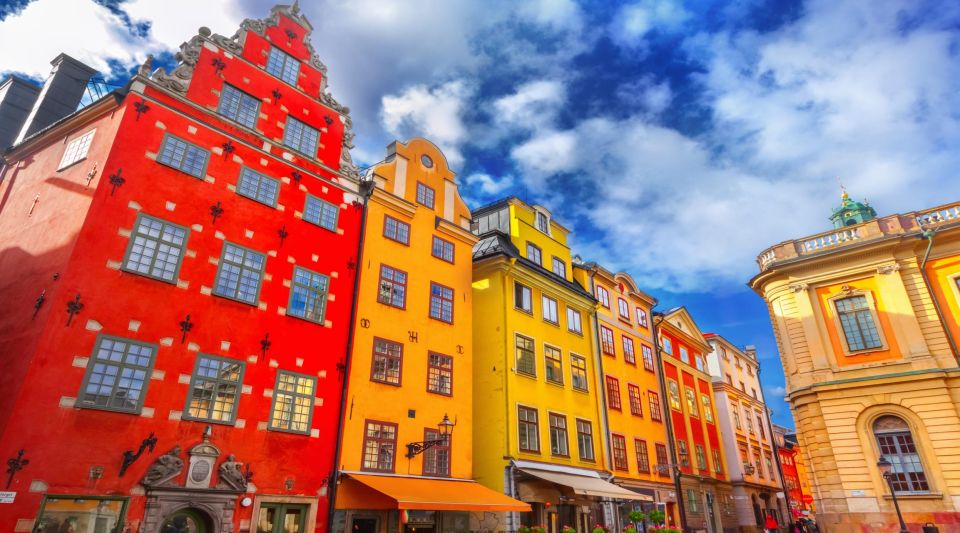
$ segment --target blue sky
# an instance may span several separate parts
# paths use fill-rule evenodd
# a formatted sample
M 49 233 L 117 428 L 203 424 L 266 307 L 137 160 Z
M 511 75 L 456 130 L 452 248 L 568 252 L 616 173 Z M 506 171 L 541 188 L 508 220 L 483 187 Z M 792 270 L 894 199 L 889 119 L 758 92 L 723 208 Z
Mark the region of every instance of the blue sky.
M 391 139 L 425 135 L 442 147 L 460 176 L 464 197 L 475 206 L 510 193 L 544 205 L 575 232 L 573 244 L 577 254 L 629 272 L 667 308 L 686 304 L 703 330 L 720 333 L 738 345 L 756 344 L 762 361 L 765 392 L 779 423 L 793 425 L 783 397 L 783 375 L 764 303 L 744 286 L 756 270 L 755 255 L 770 244 L 829 229 L 828 214 L 839 201 L 838 177 L 856 199 L 866 198 L 882 214 L 914 210 L 955 200 L 960 192 L 956 172 L 960 165 L 960 4 L 953 2 L 837 0 L 793 1 L 728 0 L 688 2 L 653 0 L 622 2 L 562 0 L 405 1 L 333 0 L 302 3 L 314 26 L 314 46 L 329 68 L 331 92 L 351 109 L 358 135 L 354 158 L 362 164 L 381 160 Z M 54 55 L 64 50 L 118 81 L 150 52 L 165 61 L 201 25 L 230 36 L 244 17 L 264 17 L 271 3 L 258 0 L 16 0 L 0 8 L 0 72 L 16 71 L 42 80 Z

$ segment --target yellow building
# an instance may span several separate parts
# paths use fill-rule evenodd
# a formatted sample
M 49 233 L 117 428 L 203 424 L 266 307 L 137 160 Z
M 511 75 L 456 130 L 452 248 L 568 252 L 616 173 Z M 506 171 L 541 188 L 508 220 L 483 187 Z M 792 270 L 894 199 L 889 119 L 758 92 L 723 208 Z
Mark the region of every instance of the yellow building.
M 366 207 L 355 322 L 339 460 L 340 470 L 333 530 L 357 533 L 391 533 L 405 531 L 463 531 L 469 527 L 469 511 L 528 510 L 527 506 L 473 482 L 473 351 L 471 339 L 473 324 L 471 249 L 478 239 L 469 231 L 470 213 L 458 194 L 455 178 L 440 150 L 428 141 L 416 138 L 406 144 L 392 143 L 385 163 L 375 166 L 366 184 L 370 192 Z
M 581 263 L 574 261 L 574 279 L 593 294 L 598 301 L 594 327 L 600 338 L 601 382 L 604 388 L 609 445 L 606 467 L 615 474 L 614 483 L 651 498 L 648 503 L 630 502 L 619 505 L 620 526 L 628 521 L 627 513 L 635 508 L 649 509 L 658 508 L 671 516 L 675 515 L 676 492 L 668 469 L 657 469 L 657 449 L 665 456 L 669 443 L 660 389 L 659 366 L 656 361 L 651 316 L 656 299 L 640 290 L 631 276 L 624 272 L 614 273 L 595 263 Z
M 787 390 L 816 503 L 818 520 L 826 531 L 891 531 L 899 525 L 890 491 L 894 490 L 905 519 L 914 531 L 927 522 L 938 524 L 941 531 L 955 531 L 960 520 L 960 374 L 957 344 L 960 332 L 960 202 L 926 210 L 877 218 L 873 209 L 844 195 L 840 207 L 833 211 L 834 230 L 774 245 L 758 257 L 760 272 L 749 284 L 767 301 L 785 370 Z M 892 462 L 890 475 L 880 473 Z
M 610 476 L 605 470 L 606 433 L 604 425 L 595 332 L 593 326 L 596 301 L 586 289 L 574 281 L 567 239 L 569 231 L 553 219 L 549 211 L 511 198 L 474 210 L 472 229 L 481 239 L 474 248 L 473 294 L 475 316 L 483 318 L 474 321 L 474 424 L 479 430 L 474 432 L 474 476 L 484 485 L 532 504 L 533 513 L 507 515 L 505 524 L 493 516 L 473 529 L 517 529 L 520 524 L 545 525 L 550 533 L 557 533 L 566 525 L 588 532 L 595 523 L 612 523 L 614 508 L 615 499 L 640 499 L 644 497 L 608 482 Z

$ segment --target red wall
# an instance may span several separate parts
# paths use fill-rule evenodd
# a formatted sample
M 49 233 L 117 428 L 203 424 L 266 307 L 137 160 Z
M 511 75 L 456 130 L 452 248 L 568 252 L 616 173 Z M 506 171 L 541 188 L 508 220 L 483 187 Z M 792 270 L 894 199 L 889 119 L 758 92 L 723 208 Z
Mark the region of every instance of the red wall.
M 0 267 L 0 295 L 0 300 L 16 302 L 17 314 L 0 322 L 0 349 L 17 348 L 20 358 L 4 358 L 2 376 L 10 369 L 23 384 L 0 442 L 4 460 L 23 448 L 30 464 L 14 478 L 15 504 L 0 506 L 0 531 L 13 531 L 16 520 L 35 517 L 44 491 L 29 492 L 31 481 L 43 481 L 49 494 L 130 494 L 154 459 L 178 443 L 185 452 L 199 442 L 206 422 L 178 420 L 175 412 L 184 412 L 189 386 L 182 381 L 193 372 L 197 352 L 247 361 L 243 382 L 250 389 L 241 396 L 236 417 L 246 425 L 213 425 L 212 444 L 250 466 L 259 494 L 320 496 L 317 529 L 326 528 L 326 479 L 332 473 L 342 379 L 338 366 L 344 361 L 362 211 L 322 165 L 293 159 L 303 176 L 299 184 L 289 179 L 296 168 L 283 160 L 279 148 L 264 153 L 262 140 L 203 109 L 217 104 L 212 92 L 223 84 L 214 70 L 211 50 L 203 49 L 188 96 L 196 107 L 148 87 L 144 95 L 150 110 L 137 117 L 132 105 L 142 97 L 130 93 L 121 113 L 102 119 L 87 160 L 68 172 L 54 172 L 64 150 L 61 139 L 53 139 L 4 185 L 11 189 L 0 214 Z M 62 406 L 65 398 L 77 398 L 86 369 L 74 360 L 90 356 L 99 333 L 160 344 L 141 415 Z M 191 228 L 178 286 L 122 271 L 107 263 L 122 261 L 138 211 Z M 241 59 L 223 56 L 223 78 L 249 93 L 262 97 L 281 85 L 282 102 L 297 117 L 327 131 L 321 133 L 319 158 L 329 166 L 338 167 L 343 130 L 339 115 Z M 257 428 L 268 421 L 277 369 L 318 376 L 311 437 Z M 268 254 L 260 298 L 266 309 L 211 295 L 224 239 Z M 331 276 L 328 327 L 283 315 L 289 299 L 288 285 L 295 264 Z M 166 131 L 208 149 L 231 141 L 236 151 L 228 155 L 211 154 L 207 171 L 211 184 L 153 161 Z M 279 199 L 280 211 L 234 193 L 242 163 L 258 171 L 282 180 Z M 337 233 L 298 219 L 307 192 L 340 206 Z M 158 437 L 157 452 L 143 456 L 121 479 L 118 474 L 123 450 L 135 450 L 151 431 Z M 285 121 L 286 111 L 263 102 L 258 127 L 270 138 L 283 136 L 276 123 Z M 22 210 L 43 189 L 42 217 L 24 224 Z M 321 74 L 304 63 L 303 87 L 316 96 Z M 133 495 L 127 517 L 134 530 L 143 512 L 144 498 Z M 84 308 L 67 327 L 66 302 L 79 292 Z M 49 298 L 35 321 L 30 321 L 33 299 L 46 286 Z M 81 188 L 92 161 L 98 161 L 100 170 L 90 189 Z M 183 344 L 178 324 L 188 312 L 194 325 Z M 112 195 L 108 178 L 121 170 L 126 182 Z M 251 516 L 252 507 L 237 507 L 234 528 Z M 213 224 L 209 208 L 220 201 L 223 214 Z M 104 466 L 102 479 L 87 479 L 91 466 Z M 253 34 L 249 34 L 245 56 L 258 53 Z M 263 358 L 260 342 L 268 332 L 271 345 Z M 305 48 L 301 42 L 289 50 L 304 58 Z M 120 122 L 116 143 L 107 131 Z M 289 234 L 281 246 L 278 231 L 283 226 Z M 49 281 L 53 270 L 62 273 L 57 283 Z M 291 491 L 283 486 L 288 478 L 295 480 Z M 131 320 L 141 324 L 131 331 Z M 309 171 L 329 179 L 313 178 Z

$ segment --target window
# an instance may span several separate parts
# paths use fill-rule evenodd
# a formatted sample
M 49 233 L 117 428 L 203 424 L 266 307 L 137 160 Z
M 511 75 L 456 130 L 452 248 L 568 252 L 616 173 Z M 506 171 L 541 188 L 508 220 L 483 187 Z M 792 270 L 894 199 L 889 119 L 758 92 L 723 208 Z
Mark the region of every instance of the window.
M 672 343 L 671 339 L 665 337 L 661 339 L 661 344 L 663 352 L 671 355 L 673 354 Z
M 219 264 L 219 267 L 215 283 L 214 294 L 253 305 L 258 301 L 266 260 L 266 255 L 239 246 L 225 241 Z
M 709 423 L 713 423 L 714 421 L 713 413 L 710 399 L 708 395 L 701 393 L 701 401 L 703 409 L 704 417 L 705 421 Z
M 607 390 L 608 402 L 609 409 L 621 410 L 621 400 L 618 379 L 607 375 L 605 378 Z
M 548 345 L 544 345 L 545 367 L 545 376 L 547 381 L 558 384 L 563 384 L 562 362 L 561 358 L 562 354 L 560 349 Z
M 650 464 L 647 444 L 645 440 L 635 439 L 636 458 L 639 472 L 648 473 L 650 472 Z
M 384 220 L 383 234 L 386 238 L 409 246 L 410 232 L 410 225 L 386 214 Z
M 550 430 L 551 455 L 569 457 L 566 416 L 554 413 L 548 413 Z
M 770 472 L 770 477 L 775 478 L 773 466 L 772 461 L 772 457 L 768 452 L 764 457 L 765 466 L 768 472 Z
M 743 381 L 741 381 L 739 382 L 740 386 L 740 390 L 743 392 L 745 392 L 745 386 Z
M 305 319 L 323 325 L 325 317 L 325 309 L 328 296 L 329 284 L 329 277 L 300 267 L 294 267 L 290 298 L 286 314 L 292 316 Z
M 197 358 L 190 384 L 190 392 L 188 396 L 185 418 L 215 422 L 234 423 L 240 395 L 245 364 L 242 361 L 200 354 Z
M 621 470 L 625 471 L 629 470 L 628 465 L 627 454 L 625 438 L 621 435 L 611 434 L 613 461 L 613 466 L 615 470 Z
M 654 366 L 653 353 L 650 347 L 645 345 L 641 345 L 643 362 L 644 369 L 650 371 L 654 371 Z
M 918 452 L 910 429 L 906 422 L 900 418 L 888 415 L 878 418 L 873 425 L 873 431 L 878 444 L 880 454 L 886 459 L 892 463 L 891 478 L 893 489 L 898 493 L 926 492 L 930 490 L 921 459 Z
M 203 180 L 209 156 L 209 152 L 172 135 L 167 134 L 164 138 L 157 159 L 159 163 L 169 166 Z
M 733 386 L 733 383 L 731 374 L 727 373 L 726 376 L 726 380 L 728 384 L 728 385 Z
M 403 345 L 401 344 L 382 339 L 376 338 L 373 344 L 373 359 L 371 371 L 371 381 L 394 385 L 400 385 L 402 373 L 402 361 Z
M 678 452 L 681 466 L 686 467 L 690 467 L 688 444 L 686 440 L 677 440 Z
M 366 424 L 363 453 L 362 470 L 389 472 L 394 472 L 394 461 L 396 453 L 397 425 L 392 423 L 371 421 L 367 420 Z
M 629 305 L 625 299 L 618 297 L 618 310 L 620 318 L 627 320 L 625 321 L 630 321 Z
M 491 231 L 500 231 L 506 233 L 510 232 L 510 222 L 509 209 L 503 208 L 498 210 L 485 212 L 485 214 L 475 215 L 471 222 L 470 228 L 473 233 L 477 235 L 482 235 Z
M 666 465 L 670 462 L 668 458 L 666 445 L 661 443 L 655 443 L 655 454 L 658 467 L 658 471 L 661 475 L 665 475 L 669 473 L 669 469 Z
M 742 428 L 741 420 L 737 406 L 735 404 L 731 404 L 731 411 L 736 429 L 741 430 Z
M 626 336 L 622 336 L 622 343 L 624 354 L 624 362 L 635 365 L 636 364 L 635 355 L 634 344 L 633 339 Z
M 758 399 L 758 397 L 757 392 L 755 388 L 752 388 L 752 395 L 754 399 Z
M 276 206 L 279 192 L 280 185 L 280 181 L 254 171 L 246 167 L 242 167 L 240 173 L 237 186 L 237 193 L 241 195 L 272 207 Z
M 310 426 L 316 391 L 316 377 L 280 370 L 278 375 L 273 398 L 272 414 L 269 425 L 270 429 L 306 434 L 310 434 Z
M 42 497 L 42 501 L 35 525 L 25 530 L 33 532 L 54 532 L 65 531 L 101 533 L 121 531 L 125 529 L 124 518 L 128 510 L 129 498 L 123 497 L 112 497 L 51 495 L 47 494 Z
M 428 374 L 427 391 L 449 396 L 452 395 L 452 383 L 453 361 L 452 357 L 431 352 L 428 356 Z
M 683 346 L 680 346 L 679 351 L 680 349 L 680 360 L 685 363 L 689 364 L 690 362 L 689 353 L 687 347 Z
M 403 271 L 381 264 L 378 296 L 377 301 L 384 304 L 399 308 L 405 308 L 405 299 L 407 279 L 407 274 Z
M 857 295 L 837 300 L 835 305 L 841 324 L 849 351 L 882 348 L 882 343 L 874 319 L 873 314 L 864 295 Z
M 566 278 L 566 263 L 561 259 L 555 256 L 552 259 L 552 271 L 556 274 L 562 277 Z
M 515 308 L 519 309 L 528 313 L 532 313 L 532 290 L 528 287 L 517 282 L 515 282 L 515 288 L 514 292 L 515 302 Z
M 631 414 L 638 416 L 643 416 L 642 405 L 642 401 L 640 389 L 636 385 L 628 384 L 628 396 L 630 404 L 630 408 Z
M 748 429 L 750 433 L 753 433 L 754 431 L 753 421 L 752 420 L 749 411 L 745 410 L 745 419 L 747 422 Z
M 650 410 L 650 418 L 655 421 L 662 421 L 662 413 L 661 406 L 658 393 L 648 390 L 648 402 Z
M 442 444 L 435 445 L 423 452 L 423 476 L 449 477 L 450 473 L 451 447 L 450 436 L 443 438 L 438 430 L 429 428 L 424 430 L 424 437 L 425 441 L 443 441 Z
M 695 417 L 699 417 L 699 410 L 697 406 L 697 402 L 696 398 L 695 393 L 692 389 L 688 388 L 684 388 L 685 399 L 687 406 L 687 410 L 690 416 Z
M 549 234 L 549 222 L 548 217 L 544 213 L 537 211 L 535 221 L 536 228 L 541 232 Z
M 221 97 L 218 110 L 220 114 L 251 129 L 255 127 L 259 113 L 259 100 L 228 84 L 224 84 L 221 90 Z
M 454 244 L 436 236 L 433 236 L 432 243 L 432 256 L 443 260 L 452 263 L 454 262 Z
M 595 461 L 592 432 L 592 425 L 590 421 L 578 419 L 576 421 L 579 456 L 581 460 L 590 461 Z
M 267 72 L 293 86 L 297 85 L 300 62 L 295 58 L 275 47 L 271 47 L 266 68 Z
M 336 231 L 339 208 L 333 204 L 308 194 L 306 198 L 303 216 L 303 220 L 317 225 L 331 231 Z
M 516 337 L 516 364 L 517 372 L 532 376 L 536 376 L 535 351 L 535 345 L 533 339 L 517 334 Z
M 584 391 L 588 391 L 587 379 L 586 362 L 585 358 L 577 355 L 571 354 L 571 380 L 573 388 L 579 390 Z
M 568 330 L 575 333 L 582 335 L 582 327 L 581 316 L 580 312 L 567 306 L 567 320 Z
M 539 453 L 538 417 L 538 413 L 536 409 L 522 406 L 518 406 L 519 446 L 520 450 L 530 452 Z
M 559 324 L 558 319 L 558 305 L 556 300 L 545 295 L 542 295 L 542 309 L 543 319 L 548 322 L 557 325 Z
M 607 355 L 615 356 L 614 336 L 613 332 L 610 328 L 601 325 L 600 328 L 601 336 L 602 352 Z
M 704 449 L 701 444 L 696 444 L 695 449 L 697 464 L 699 470 L 707 470 L 708 468 L 707 461 Z
M 749 365 L 747 367 L 747 371 L 748 375 L 752 377 L 754 374 L 753 367 Z
M 184 227 L 140 213 L 135 223 L 124 259 L 123 269 L 128 271 L 175 284 L 186 246 L 189 230 Z
M 436 283 L 431 282 L 430 301 L 430 317 L 444 322 L 453 323 L 454 290 L 450 288 Z
M 761 461 L 760 451 L 754 451 L 754 464 L 756 468 L 756 474 L 760 479 L 764 479 L 764 470 Z
M 702 356 L 698 354 L 696 354 L 694 359 L 696 368 L 701 371 L 705 371 L 705 365 L 704 360 Z
M 283 144 L 292 149 L 311 158 L 316 157 L 319 141 L 319 131 L 303 122 L 289 115 L 284 129 Z
M 61 170 L 69 166 L 86 158 L 94 136 L 95 130 L 92 130 L 70 141 L 67 145 L 57 170 Z
M 669 402 L 671 409 L 679 411 L 681 410 L 681 406 L 679 392 L 679 387 L 676 381 L 670 380 L 668 382 L 668 396 Z
M 542 253 L 540 248 L 533 244 L 528 242 L 527 245 L 527 251 L 526 258 L 538 265 L 542 265 Z
M 645 328 L 648 327 L 648 319 L 647 312 L 643 309 L 639 307 L 636 307 L 636 313 L 637 317 L 638 325 Z
M 597 286 L 597 298 L 601 304 L 605 307 L 609 309 L 610 307 L 609 297 L 609 293 L 606 288 L 601 286 Z
M 765 430 L 763 422 L 763 418 L 761 414 L 757 413 L 756 415 L 757 427 L 761 438 L 765 439 Z
M 699 512 L 699 502 L 696 493 L 694 489 L 687 489 L 687 506 L 690 512 Z
M 81 407 L 96 408 L 136 413 L 141 411 L 156 352 L 156 345 L 119 338 L 99 335 L 83 382 L 77 405 Z
M 714 469 L 715 474 L 721 474 L 723 470 L 722 467 L 722 463 L 719 450 L 718 448 L 711 449 Z
M 435 205 L 435 193 L 434 189 L 418 181 L 416 191 L 416 202 L 429 208 L 433 209 Z

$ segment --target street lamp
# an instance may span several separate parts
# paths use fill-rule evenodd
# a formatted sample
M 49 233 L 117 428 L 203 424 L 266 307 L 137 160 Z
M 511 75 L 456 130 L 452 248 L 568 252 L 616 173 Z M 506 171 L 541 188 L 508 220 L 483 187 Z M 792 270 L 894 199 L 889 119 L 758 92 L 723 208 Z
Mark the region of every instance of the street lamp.
M 905 523 L 899 506 L 894 487 L 892 474 L 893 464 L 882 455 L 877 463 L 877 465 L 883 477 L 886 481 L 890 490 L 892 498 L 897 514 L 901 529 L 900 533 L 910 533 Z
M 438 425 L 439 438 L 437 439 L 414 442 L 406 444 L 407 449 L 406 458 L 412 458 L 432 447 L 437 446 L 446 446 L 449 442 L 451 436 L 456 422 L 451 422 L 447 414 L 445 414 L 442 420 Z

